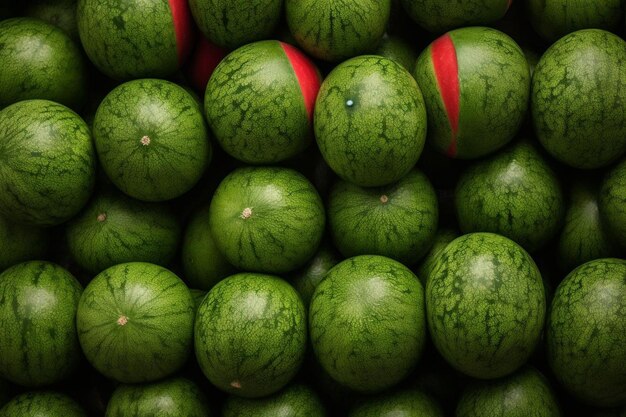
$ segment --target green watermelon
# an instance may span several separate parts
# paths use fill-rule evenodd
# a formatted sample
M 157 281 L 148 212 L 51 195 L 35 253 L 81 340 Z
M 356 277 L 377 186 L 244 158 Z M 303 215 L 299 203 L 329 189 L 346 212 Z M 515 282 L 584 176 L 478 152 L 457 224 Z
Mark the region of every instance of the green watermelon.
M 15 265 L 0 274 L 0 363 L 0 377 L 22 386 L 35 387 L 52 384 L 67 378 L 75 371 L 81 358 L 75 323 L 77 308 L 82 289 L 78 281 L 67 271 L 56 264 L 40 261 L 31 261 Z
M 586 178 L 581 178 L 572 183 L 570 187 L 570 199 L 564 226 L 559 237 L 557 261 L 562 271 L 569 272 L 579 265 L 595 259 L 618 256 L 620 252 L 610 231 L 616 231 L 619 223 L 610 228 L 602 222 L 599 209 L 600 183 L 594 179 Z
M 541 275 L 532 258 L 523 248 L 508 238 L 493 233 L 473 233 L 461 236 L 449 244 L 440 255 L 430 275 L 426 288 L 426 303 L 427 317 L 430 334 L 438 351 L 456 369 L 472 377 L 487 379 L 497 378 L 510 374 L 527 361 L 540 339 L 545 317 L 546 301 Z
M 325 417 L 327 414 L 323 404 L 317 395 L 312 389 L 305 385 L 297 384 L 292 384 L 277 393 L 267 397 L 262 398 L 250 399 L 238 397 L 234 395 L 229 396 L 224 405 L 221 416 L 228 417 Z
M 619 37 L 603 30 L 588 29 L 574 32 L 558 40 L 542 56 L 533 74 L 531 101 L 532 116 L 535 133 L 542 144 L 550 154 L 560 161 L 575 168 L 588 169 L 603 167 L 619 158 L 626 150 L 626 89 L 622 87 L 626 78 L 626 42 Z
M 530 78 L 529 67 L 523 52 L 514 40 L 502 32 L 486 27 L 469 27 L 451 31 L 435 40 L 419 55 L 414 75 L 424 95 L 428 117 L 428 141 L 435 149 L 453 158 L 468 159 L 483 156 L 497 150 L 513 139 L 525 118 L 528 105 Z
M 147 2 L 143 0 L 78 0 L 77 15 L 78 30 L 83 47 L 90 59 L 100 71 L 112 78 L 120 80 L 147 77 L 167 77 L 179 69 L 186 59 L 191 47 L 193 31 L 191 14 L 186 0 L 158 0 Z
M 417 275 L 425 289 L 430 275 L 440 255 L 450 242 L 459 237 L 459 232 L 453 229 L 443 228 L 437 231 L 433 240 L 433 243 L 428 253 L 424 256 L 417 269 Z
M 204 207 L 196 212 L 187 226 L 183 240 L 181 257 L 184 271 L 184 279 L 189 283 L 190 287 L 196 288 L 208 291 L 220 280 L 234 273 L 235 269 L 226 259 L 218 249 L 214 238 L 210 228 L 208 207 Z
M 275 273 L 284 273 L 300 267 L 315 254 L 323 234 L 325 222 L 324 206 L 319 195 L 311 183 L 301 174 L 291 169 L 274 167 L 247 167 L 237 169 L 224 178 L 215 192 L 210 206 L 209 219 L 212 234 L 220 237 L 214 241 L 217 247 L 230 263 L 239 269 Z
M 174 373 L 183 366 L 191 353 L 193 340 L 194 302 L 189 290 L 180 278 L 165 268 L 149 263 L 133 262 L 116 265 L 101 272 L 87 285 L 78 305 L 77 318 L 78 337 L 83 351 L 90 364 L 103 375 L 124 383 L 133 383 L 154 381 Z
M 399 180 L 411 170 L 421 155 L 426 135 L 426 112 L 420 88 L 407 70 L 394 61 L 380 56 L 368 55 L 351 59 L 336 66 L 323 82 L 315 106 L 314 126 L 317 143 L 325 160 L 333 171 L 346 181 L 362 186 L 383 186 Z
M 335 245 L 345 257 L 368 254 L 387 256 L 409 266 L 416 263 L 432 245 L 437 228 L 438 218 L 438 206 L 436 193 L 428 178 L 415 168 L 397 182 L 387 186 L 365 188 L 343 181 L 337 182 L 331 190 L 328 200 L 328 222 Z
M 565 35 L 581 29 L 593 28 L 617 31 L 623 23 L 624 13 L 624 5 L 622 0 L 615 0 L 573 1 L 568 0 L 531 0 L 527 2 L 530 22 L 537 33 L 547 40 L 553 42 Z
M 288 279 L 300 295 L 306 308 L 308 309 L 312 296 L 316 288 L 325 277 L 329 270 L 341 260 L 333 246 L 327 243 L 322 243 L 316 254 L 308 261 L 306 265 L 290 274 Z
M 408 71 L 412 73 L 414 69 L 416 60 L 418 55 L 411 44 L 401 37 L 385 34 L 378 46 L 371 54 L 382 56 L 396 62 L 402 66 Z
M 442 2 L 439 0 L 401 0 L 401 2 L 411 18 L 422 27 L 431 32 L 439 33 L 462 26 L 469 26 L 486 25 L 495 22 L 504 16 L 510 7 L 512 0 L 460 0 L 452 2 Z
M 413 389 L 405 389 L 407 390 L 394 391 L 367 399 L 357 406 L 349 413 L 348 417 L 443 417 L 444 414 L 440 407 L 430 396 L 419 390 Z
M 561 228 L 565 211 L 564 199 L 559 180 L 547 162 L 530 142 L 523 140 L 488 158 L 471 165 L 461 176 L 456 186 L 455 195 L 456 212 L 461 231 L 465 233 L 478 232 L 492 232 L 508 237 L 532 253 L 545 245 Z
M 417 278 L 407 267 L 389 258 L 371 255 L 363 255 L 344 260 L 331 269 L 324 280 L 317 287 L 311 300 L 309 323 L 311 341 L 316 358 L 328 374 L 335 380 L 353 390 L 369 392 L 384 390 L 394 385 L 407 376 L 418 362 L 426 340 L 426 330 L 423 287 Z
M 125 262 L 140 261 L 165 265 L 176 255 L 181 229 L 178 220 L 168 207 L 154 203 L 146 203 L 132 199 L 120 193 L 104 191 L 93 198 L 81 214 L 67 223 L 65 232 L 69 251 L 74 260 L 89 273 L 96 274 L 111 266 Z
M 286 19 L 290 30 L 299 45 L 311 56 L 330 61 L 340 61 L 371 51 L 382 38 L 390 15 L 391 0 L 347 0 L 337 3 L 333 0 L 285 0 Z
M 91 193 L 95 180 L 96 158 L 89 129 L 83 120 L 71 110 L 60 104 L 45 100 L 26 100 L 14 104 L 0 111 L 0 187 L 3 191 L 0 195 L 0 212 L 13 221 L 42 226 L 56 225 L 66 221 L 75 215 L 86 203 Z
M 258 40 L 270 38 L 281 16 L 283 0 L 265 0 L 252 2 L 245 0 L 215 0 L 211 1 L 197 0 L 188 0 L 195 21 L 202 32 L 209 40 L 222 47 L 232 49 Z
M 506 377 L 488 381 L 476 381 L 465 388 L 456 410 L 455 417 L 558 417 L 562 416 L 557 399 L 544 376 L 538 371 L 531 367 L 524 367 L 515 373 Z
M 218 142 L 227 153 L 241 161 L 254 164 L 273 163 L 287 159 L 303 151 L 311 141 L 313 108 L 321 82 L 320 74 L 312 61 L 296 48 L 286 43 L 271 40 L 251 43 L 234 51 L 224 58 L 214 71 L 207 85 L 204 100 L 206 118 Z
M 24 393 L 15 397 L 0 409 L 0 417 L 87 417 L 87 414 L 80 405 L 67 395 L 51 391 L 34 391 Z
M 603 407 L 626 405 L 626 317 L 623 313 L 626 309 L 626 260 L 611 258 L 605 258 L 588 262 L 575 269 L 559 284 L 553 299 L 546 327 L 548 361 L 557 378 L 566 389 L 583 401 L 592 405 Z
M 601 186 L 599 201 L 599 206 L 601 217 L 605 224 L 616 239 L 625 250 L 626 248 L 626 159 L 625 159 L 608 171 L 603 180 Z
M 255 273 L 239 273 L 222 280 L 212 288 L 199 307 L 195 325 L 195 346 L 196 358 L 205 376 L 221 390 L 244 397 L 253 398 L 265 396 L 278 391 L 292 379 L 303 362 L 307 339 L 307 328 L 305 307 L 298 294 L 290 285 L 278 277 Z
M 50 235 L 47 229 L 25 225 L 13 222 L 8 218 L 0 214 L 0 272 L 11 266 L 24 261 L 42 258 L 47 254 L 50 241 Z
M 188 379 L 177 377 L 147 384 L 121 385 L 115 389 L 107 405 L 105 417 L 209 417 L 211 414 L 206 397 L 199 387 Z
M 60 28 L 38 19 L 21 17 L 0 21 L 0 63 L 0 109 L 10 104 L 26 99 L 45 99 L 57 102 L 76 109 L 82 107 L 85 99 L 87 72 L 80 49 Z
M 210 162 L 212 151 L 208 136 L 208 130 L 202 115 L 202 109 L 192 95 L 183 88 L 169 81 L 153 79 L 144 79 L 127 82 L 117 87 L 106 96 L 98 107 L 93 124 L 93 132 L 96 148 L 101 165 L 110 180 L 123 192 L 134 198 L 146 201 L 161 201 L 178 197 L 192 188 L 198 181 Z
M 78 30 L 76 14 L 77 6 L 77 0 L 34 0 L 29 2 L 24 12 L 28 16 L 43 20 L 60 28 L 76 42 L 80 42 Z

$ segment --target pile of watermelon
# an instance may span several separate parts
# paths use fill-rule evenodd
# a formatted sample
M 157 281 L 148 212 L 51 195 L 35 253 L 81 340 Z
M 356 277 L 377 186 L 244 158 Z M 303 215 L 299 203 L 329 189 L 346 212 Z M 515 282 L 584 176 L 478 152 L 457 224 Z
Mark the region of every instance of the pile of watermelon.
M 506 0 L 29 0 L 0 3 L 0 417 L 251 417 L 414 417 L 491 417 L 626 416 L 626 50 L 624 1 Z

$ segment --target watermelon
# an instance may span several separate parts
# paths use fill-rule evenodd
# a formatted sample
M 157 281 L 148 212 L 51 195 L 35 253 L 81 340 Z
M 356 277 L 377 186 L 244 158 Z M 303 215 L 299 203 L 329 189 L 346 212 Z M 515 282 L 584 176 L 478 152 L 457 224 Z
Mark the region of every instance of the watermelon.
M 569 205 L 565 219 L 565 224 L 561 232 L 558 243 L 558 256 L 557 261 L 561 270 L 567 272 L 582 264 L 595 259 L 618 256 L 620 251 L 614 240 L 611 230 L 616 232 L 619 222 L 610 228 L 602 221 L 599 210 L 600 182 L 592 178 L 578 178 L 570 185 L 570 197 Z
M 179 370 L 185 363 L 192 351 L 194 312 L 194 302 L 189 290 L 180 278 L 165 268 L 150 263 L 132 262 L 110 267 L 99 274 L 88 284 L 79 302 L 76 321 L 79 341 L 85 356 L 94 368 L 103 375 L 123 383 L 149 382 L 165 377 Z
M 380 391 L 395 385 L 407 376 L 418 362 L 426 340 L 426 329 L 424 309 L 424 291 L 417 277 L 406 267 L 397 261 L 382 256 L 362 255 L 344 260 L 331 269 L 324 280 L 317 287 L 311 300 L 309 323 L 311 341 L 316 358 L 331 377 L 350 389 L 367 392 Z
M 177 71 L 187 58 L 191 47 L 193 31 L 191 14 L 186 0 L 158 0 L 147 3 L 143 0 L 78 0 L 77 15 L 78 30 L 83 47 L 89 58 L 100 71 L 112 78 L 120 80 L 147 77 L 166 77 Z
M 530 78 L 529 67 L 523 52 L 514 40 L 502 32 L 486 27 L 468 27 L 451 31 L 438 38 L 421 53 L 416 64 L 414 75 L 424 95 L 428 117 L 428 141 L 436 149 L 452 158 L 469 159 L 486 155 L 500 148 L 513 139 L 525 118 L 528 105 Z
M 46 229 L 13 222 L 8 218 L 0 214 L 0 272 L 11 266 L 24 261 L 42 258 L 47 254 L 50 241 L 50 235 Z
M 626 158 L 608 171 L 602 181 L 600 192 L 599 206 L 601 217 L 604 223 L 621 246 L 626 250 Z
M 430 275 L 440 255 L 450 242 L 459 237 L 459 232 L 453 229 L 447 228 L 441 228 L 436 233 L 431 247 L 427 254 L 423 258 L 417 268 L 417 275 L 425 289 Z
M 370 51 L 382 39 L 390 13 L 391 0 L 345 0 L 338 4 L 331 0 L 285 0 L 285 10 L 287 23 L 291 32 L 298 43 L 308 54 L 314 57 L 330 61 L 341 61 Z
M 177 251 L 181 228 L 175 215 L 165 206 L 155 203 L 146 203 L 129 198 L 120 193 L 104 191 L 94 197 L 80 215 L 68 222 L 65 229 L 69 252 L 75 261 L 89 273 L 96 274 L 113 265 L 133 261 L 141 261 L 165 265 L 173 258 Z
M 461 176 L 456 186 L 455 201 L 457 216 L 461 231 L 465 233 L 478 232 L 493 232 L 510 238 L 528 251 L 533 252 L 545 245 L 561 228 L 565 211 L 564 199 L 559 180 L 547 162 L 529 141 L 523 140 L 497 153 L 470 166 Z
M 603 29 L 611 31 L 618 31 L 623 23 L 624 13 L 624 8 L 622 0 L 597 0 L 590 2 L 574 2 L 567 0 L 529 0 L 528 4 L 529 20 L 536 32 L 548 41 L 553 42 L 567 34 L 581 29 L 594 28 Z
M 60 28 L 76 42 L 80 43 L 76 16 L 77 0 L 37 0 L 29 2 L 24 12 L 28 16 L 43 20 Z
M 37 19 L 21 17 L 0 21 L 0 63 L 0 109 L 18 101 L 30 99 L 45 99 L 57 102 L 77 110 L 84 104 L 87 76 L 86 68 L 80 49 L 65 32 L 53 25 Z
M 626 260 L 613 258 L 604 258 L 585 263 L 572 271 L 558 286 L 553 299 L 546 327 L 548 361 L 558 380 L 568 391 L 586 403 L 601 407 L 626 405 L 626 320 L 624 314 L 626 307 Z
M 397 260 L 406 265 L 413 265 L 423 256 L 433 243 L 438 224 L 438 205 L 435 190 L 426 176 L 421 172 L 414 169 L 397 182 L 387 186 L 365 188 L 343 181 L 337 182 L 331 190 L 328 200 L 328 222 L 335 245 L 345 257 L 368 254 L 382 255 Z
M 226 278 L 212 288 L 198 309 L 195 326 L 195 348 L 196 358 L 205 376 L 219 389 L 239 396 L 251 398 L 266 396 L 278 391 L 292 379 L 302 364 L 306 350 L 307 334 L 306 310 L 296 290 L 283 280 L 275 276 L 256 273 L 239 273 Z
M 149 416 L 160 417 L 207 417 L 211 415 L 206 397 L 200 388 L 193 382 L 185 378 L 177 377 L 146 384 L 124 385 L 118 386 L 113 393 L 107 405 L 105 417 L 145 417 Z
M 439 405 L 428 395 L 420 390 L 412 389 L 406 389 L 404 390 L 394 391 L 367 399 L 357 406 L 349 413 L 348 417 L 443 417 L 444 414 Z
M 212 235 L 220 237 L 214 241 L 217 247 L 230 263 L 239 269 L 275 273 L 284 273 L 300 267 L 315 254 L 323 234 L 325 222 L 324 208 L 321 198 L 311 183 L 301 174 L 291 169 L 274 167 L 246 167 L 237 169 L 224 178 L 216 190 L 210 205 L 209 218 Z
M 325 277 L 329 270 L 338 263 L 341 259 L 332 245 L 326 242 L 323 242 L 315 255 L 308 261 L 306 265 L 290 274 L 288 279 L 301 296 L 305 306 L 308 309 L 312 296 L 316 288 Z
M 285 388 L 279 392 L 267 397 L 254 399 L 243 398 L 233 395 L 229 396 L 224 405 L 222 411 L 221 417 L 325 417 L 327 414 L 323 404 L 317 395 L 312 389 L 305 385 L 297 384 L 292 384 Z
M 296 48 L 288 44 L 272 40 L 251 43 L 236 50 L 223 59 L 214 71 L 207 85 L 204 100 L 206 118 L 221 147 L 230 155 L 243 162 L 257 164 L 273 163 L 287 159 L 303 151 L 311 141 L 313 107 L 321 82 L 320 74 L 312 61 Z
M 189 283 L 190 287 L 201 289 L 207 291 L 211 289 L 218 281 L 234 273 L 235 269 L 226 259 L 218 249 L 209 225 L 209 207 L 204 207 L 196 212 L 191 219 L 186 229 L 183 241 L 181 254 L 185 280 Z
M 200 0 L 188 0 L 193 17 L 199 28 L 209 40 L 222 47 L 232 49 L 258 40 L 270 38 L 280 19 L 283 5 L 282 0 L 265 0 L 252 2 L 245 0 L 214 0 L 210 1 Z
M 80 405 L 67 395 L 52 391 L 34 391 L 24 393 L 15 397 L 0 409 L 0 417 L 87 417 L 87 414 Z
M 479 1 L 465 0 L 456 1 L 450 4 L 435 0 L 400 0 L 410 17 L 422 27 L 431 32 L 439 33 L 463 26 L 469 26 L 486 25 L 495 22 L 504 16 L 510 7 L 512 0 L 483 0 Z
M 207 129 L 200 106 L 191 94 L 181 87 L 169 81 L 153 79 L 133 80 L 118 86 L 105 97 L 97 109 L 93 126 L 93 132 L 96 148 L 101 165 L 110 180 L 123 192 L 134 198 L 146 201 L 162 201 L 178 197 L 192 188 L 199 180 L 211 160 L 212 152 Z
M 325 160 L 333 171 L 346 181 L 362 186 L 383 186 L 399 180 L 411 170 L 421 155 L 426 135 L 426 112 L 420 88 L 407 70 L 394 61 L 378 56 L 368 55 L 350 59 L 336 66 L 323 82 L 315 106 L 314 126 L 317 143 Z
M 375 50 L 371 53 L 393 60 L 402 66 L 411 73 L 413 72 L 416 60 L 418 56 L 412 45 L 402 38 L 401 37 L 385 34 Z
M 3 325 L 0 329 L 0 377 L 22 386 L 33 387 L 48 385 L 66 379 L 75 371 L 81 358 L 75 322 L 78 303 L 82 290 L 81 285 L 68 271 L 56 264 L 40 261 L 30 261 L 15 265 L 0 274 L 0 321 Z
M 428 326 L 435 346 L 448 363 L 458 370 L 472 377 L 486 379 L 498 378 L 512 373 L 527 361 L 540 339 L 545 317 L 546 301 L 541 275 L 532 258 L 523 248 L 508 238 L 492 233 L 472 233 L 461 236 L 450 243 L 440 255 L 430 275 L 426 288 L 426 306 Z
M 558 40 L 542 56 L 535 70 L 532 83 L 531 106 L 534 129 L 539 140 L 549 153 L 564 164 L 581 169 L 591 169 L 603 167 L 618 159 L 626 150 L 626 89 L 622 88 L 626 75 L 626 42 L 618 36 L 602 30 L 587 29 L 574 32 Z
M 95 181 L 96 158 L 89 129 L 83 120 L 70 109 L 60 104 L 45 100 L 26 100 L 14 104 L 0 111 L 0 187 L 3 191 L 0 195 L 0 212 L 13 221 L 42 226 L 56 225 L 66 221 L 79 212 L 89 198 Z
M 476 381 L 472 383 L 465 389 L 456 409 L 455 417 L 558 417 L 562 415 L 556 398 L 550 386 L 544 376 L 538 371 L 531 367 L 525 367 L 511 375 L 496 380 L 484 381 Z

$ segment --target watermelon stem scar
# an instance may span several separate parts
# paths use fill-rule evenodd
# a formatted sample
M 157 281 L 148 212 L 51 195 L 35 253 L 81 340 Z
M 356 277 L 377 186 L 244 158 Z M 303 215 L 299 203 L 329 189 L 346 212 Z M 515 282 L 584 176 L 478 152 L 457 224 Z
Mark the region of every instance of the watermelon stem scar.
M 384 195 L 381 195 L 380 199 L 381 203 L 385 204 L 387 203 L 389 199 L 387 195 L 383 194 Z
M 122 315 L 118 318 L 117 323 L 118 325 L 123 326 L 127 324 L 128 322 L 128 317 L 124 315 Z
M 240 217 L 243 219 L 247 219 L 251 217 L 252 215 L 252 208 L 246 207 L 242 212 Z
M 103 212 L 103 213 L 98 214 L 97 219 L 98 222 L 103 222 L 105 221 L 107 217 L 106 213 Z
M 141 138 L 140 143 L 145 146 L 149 145 L 151 143 L 151 139 L 146 135 Z
M 241 387 L 241 383 L 237 380 L 230 382 L 231 387 L 238 389 L 242 388 Z

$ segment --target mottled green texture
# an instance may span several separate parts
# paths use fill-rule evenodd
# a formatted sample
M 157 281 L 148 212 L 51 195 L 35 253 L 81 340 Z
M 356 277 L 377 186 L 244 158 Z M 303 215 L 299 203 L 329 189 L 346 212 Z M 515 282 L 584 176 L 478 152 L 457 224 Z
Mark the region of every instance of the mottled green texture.
M 521 141 L 494 155 L 473 164 L 460 177 L 455 189 L 455 202 L 457 217 L 461 231 L 465 233 L 478 232 L 493 232 L 510 238 L 532 253 L 541 248 L 560 230 L 565 212 L 565 204 L 562 190 L 558 178 L 546 161 L 529 141 Z
M 291 157 L 301 152 L 311 141 L 311 123 L 305 104 L 301 88 L 291 63 L 279 41 L 261 41 L 243 46 L 226 56 L 215 69 L 208 83 L 204 99 L 205 114 L 215 136 L 223 149 L 232 156 L 247 163 L 274 163 Z
M 281 391 L 268 397 L 256 399 L 250 399 L 242 398 L 232 395 L 226 400 L 222 412 L 221 417 L 326 417 L 326 411 L 321 401 L 315 392 L 307 386 L 298 384 L 293 384 Z
M 224 178 L 215 192 L 210 206 L 209 219 L 211 230 L 218 248 L 230 263 L 240 269 L 263 272 L 280 273 L 288 272 L 304 265 L 315 253 L 323 235 L 325 223 L 325 214 L 322 200 L 312 184 L 301 174 L 291 169 L 274 167 L 245 167 L 234 171 Z
M 455 417 L 560 417 L 561 414 L 557 400 L 544 376 L 538 371 L 530 367 L 525 367 L 512 375 L 492 381 L 476 381 L 466 387 L 456 409 Z
M 167 265 L 176 253 L 181 233 L 181 228 L 175 214 L 164 205 L 153 203 L 146 203 L 132 199 L 120 193 L 104 192 L 94 197 L 80 215 L 72 219 L 66 226 L 66 237 L 70 254 L 79 265 L 91 274 L 96 274 L 111 266 L 125 262 L 138 261 Z
M 345 180 L 363 186 L 380 186 L 389 184 L 405 176 L 413 167 L 421 154 L 426 136 L 426 110 L 420 89 L 408 71 L 395 61 L 379 56 L 368 55 L 354 58 L 339 64 L 322 83 L 315 107 L 314 127 L 317 143 L 324 158 L 332 170 Z
M 418 266 L 417 275 L 425 288 L 430 275 L 440 255 L 450 242 L 460 236 L 459 232 L 453 229 L 444 228 L 437 231 L 430 249 Z
M 562 271 L 567 272 L 582 264 L 595 259 L 611 257 L 617 257 L 620 252 L 610 232 L 618 230 L 614 227 L 609 228 L 602 221 L 599 209 L 599 195 L 600 185 L 598 181 L 591 179 L 578 179 L 570 185 L 570 193 L 569 204 L 565 219 L 565 223 L 560 235 L 558 245 L 558 263 Z
M 254 41 L 271 38 L 274 30 L 280 18 L 283 4 L 283 0 L 258 0 L 254 1 L 244 0 L 188 0 L 195 21 L 199 28 L 208 39 L 214 43 L 225 48 L 233 49 Z
M 26 99 L 45 99 L 54 101 L 76 109 L 81 107 L 85 99 L 86 81 L 86 69 L 80 49 L 62 30 L 55 26 L 34 18 L 15 18 L 0 21 L 0 88 L 0 109 L 10 104 Z
M 107 405 L 105 417 L 211 417 L 211 413 L 205 395 L 197 385 L 188 379 L 178 377 L 147 384 L 135 385 L 120 385 L 113 393 Z
M 13 266 L 0 274 L 0 334 L 0 377 L 22 386 L 35 387 L 52 384 L 68 377 L 76 368 L 80 359 L 80 348 L 76 334 L 75 320 L 78 301 L 83 288 L 70 273 L 58 265 L 40 261 L 30 261 Z
M 510 0 L 462 0 L 452 1 L 430 0 L 400 0 L 409 16 L 422 27 L 431 32 L 440 33 L 459 27 L 482 25 L 486 25 L 495 22 L 504 16 L 509 8 Z
M 586 263 L 572 271 L 559 285 L 554 296 L 546 325 L 548 361 L 558 380 L 567 390 L 586 403 L 602 407 L 618 406 L 626 403 L 626 299 L 626 261 L 621 259 L 605 258 Z
M 413 46 L 401 37 L 385 35 L 377 47 L 372 53 L 375 55 L 379 55 L 392 60 L 403 66 L 405 69 L 411 73 L 413 72 L 418 55 Z
M 244 397 L 253 398 L 265 396 L 278 391 L 294 377 L 304 359 L 307 339 L 306 310 L 298 294 L 287 282 L 275 276 L 253 273 L 239 273 L 220 281 L 208 294 L 198 310 L 195 328 L 195 344 L 196 358 L 203 372 L 212 383 L 222 390 Z
M 341 180 L 332 187 L 328 200 L 328 221 L 334 244 L 345 257 L 368 254 L 386 256 L 408 265 L 416 263 L 432 245 L 437 228 L 438 218 L 438 203 L 434 188 L 423 173 L 414 169 L 397 182 L 387 186 L 364 188 Z
M 626 158 L 607 172 L 602 182 L 599 201 L 601 217 L 611 233 L 624 249 L 626 249 Z
M 76 11 L 77 7 L 77 0 L 33 0 L 28 3 L 24 13 L 28 16 L 43 20 L 60 28 L 75 41 L 80 44 L 78 31 Z
M 311 56 L 330 61 L 341 61 L 372 50 L 382 37 L 390 14 L 391 0 L 285 0 L 286 19 L 290 30 L 299 45 Z
M 329 270 L 338 263 L 341 259 L 331 244 L 322 244 L 316 254 L 308 261 L 306 265 L 289 276 L 290 282 L 299 293 L 305 305 L 308 309 L 311 299 L 316 288 L 325 277 Z
M 0 410 L 0 417 L 87 417 L 87 413 L 71 398 L 61 393 L 50 391 L 37 391 L 35 392 L 27 392 L 15 397 L 2 408 Z
M 348 417 L 443 417 L 444 413 L 438 404 L 428 395 L 421 391 L 412 389 L 387 393 L 377 397 L 373 397 L 366 400 L 361 404 L 357 406 L 349 413 Z
M 82 208 L 90 196 L 95 180 L 96 157 L 88 127 L 80 117 L 69 109 L 59 104 L 44 100 L 28 100 L 13 104 L 0 112 L 0 212 L 15 221 L 42 226 L 56 225 L 68 220 Z
M 603 167 L 620 157 L 626 150 L 626 42 L 617 36 L 603 30 L 587 29 L 572 33 L 558 40 L 542 56 L 534 72 L 532 83 L 531 105 L 534 127 L 537 137 L 549 153 L 562 162 L 575 168 L 588 169 Z
M 77 327 L 80 344 L 87 359 L 103 375 L 124 383 L 133 383 L 153 381 L 169 375 L 181 368 L 191 353 L 193 340 L 194 304 L 191 294 L 183 281 L 167 269 L 149 263 L 133 262 L 116 265 L 101 272 L 87 286 L 80 300 L 77 315 Z
M 117 187 L 130 196 L 144 201 L 161 201 L 178 197 L 193 187 L 200 178 L 211 160 L 212 151 L 208 136 L 208 131 L 200 106 L 193 96 L 183 88 L 169 81 L 153 79 L 144 79 L 127 82 L 117 87 L 106 96 L 98 107 L 93 124 L 93 133 L 97 152 L 102 168 Z
M 179 64 L 174 23 L 168 0 L 78 0 L 77 14 L 78 28 L 82 44 L 89 58 L 100 71 L 112 78 L 121 80 L 146 77 L 166 77 L 174 73 L 179 68 Z
M 11 266 L 24 261 L 43 258 L 48 250 L 50 239 L 49 232 L 45 229 L 16 223 L 4 216 L 0 214 L 0 272 Z
M 208 291 L 220 280 L 229 275 L 235 273 L 235 269 L 226 259 L 219 250 L 216 243 L 210 228 L 209 217 L 209 207 L 204 207 L 195 213 L 187 226 L 183 240 L 182 247 L 181 256 L 184 273 L 183 277 L 190 287 Z
M 435 72 L 432 57 L 432 44 L 421 53 L 416 64 L 414 75 L 424 95 L 428 116 L 428 141 L 436 149 L 457 158 L 466 159 L 480 157 L 492 152 L 508 143 L 514 137 L 524 120 L 527 111 L 530 85 L 530 70 L 524 54 L 520 47 L 507 35 L 494 29 L 483 27 L 470 27 L 454 30 L 448 33 L 454 44 L 458 66 L 458 77 L 460 90 L 458 132 L 454 135 Z M 454 140 L 456 140 L 456 152 L 450 152 Z M 446 79 L 455 75 L 451 74 Z
M 529 0 L 527 4 L 529 19 L 535 31 L 548 41 L 553 42 L 565 35 L 581 29 L 594 28 L 616 31 L 623 22 L 624 12 L 623 0 L 596 0 L 592 1 L 582 0 Z
M 458 370 L 473 377 L 488 379 L 501 377 L 511 373 L 525 363 L 539 341 L 544 322 L 546 307 L 544 288 L 539 270 L 530 256 L 524 249 L 509 239 L 492 233 L 472 233 L 457 238 L 444 249 L 431 273 L 426 289 L 427 320 L 431 336 L 436 347 L 449 364 Z
M 359 391 L 379 391 L 393 386 L 409 374 L 420 358 L 426 339 L 426 330 L 423 287 L 417 278 L 408 268 L 396 261 L 380 256 L 364 255 L 347 259 L 333 267 L 315 290 L 310 306 L 309 324 L 311 341 L 316 358 L 329 375 L 344 386 Z

